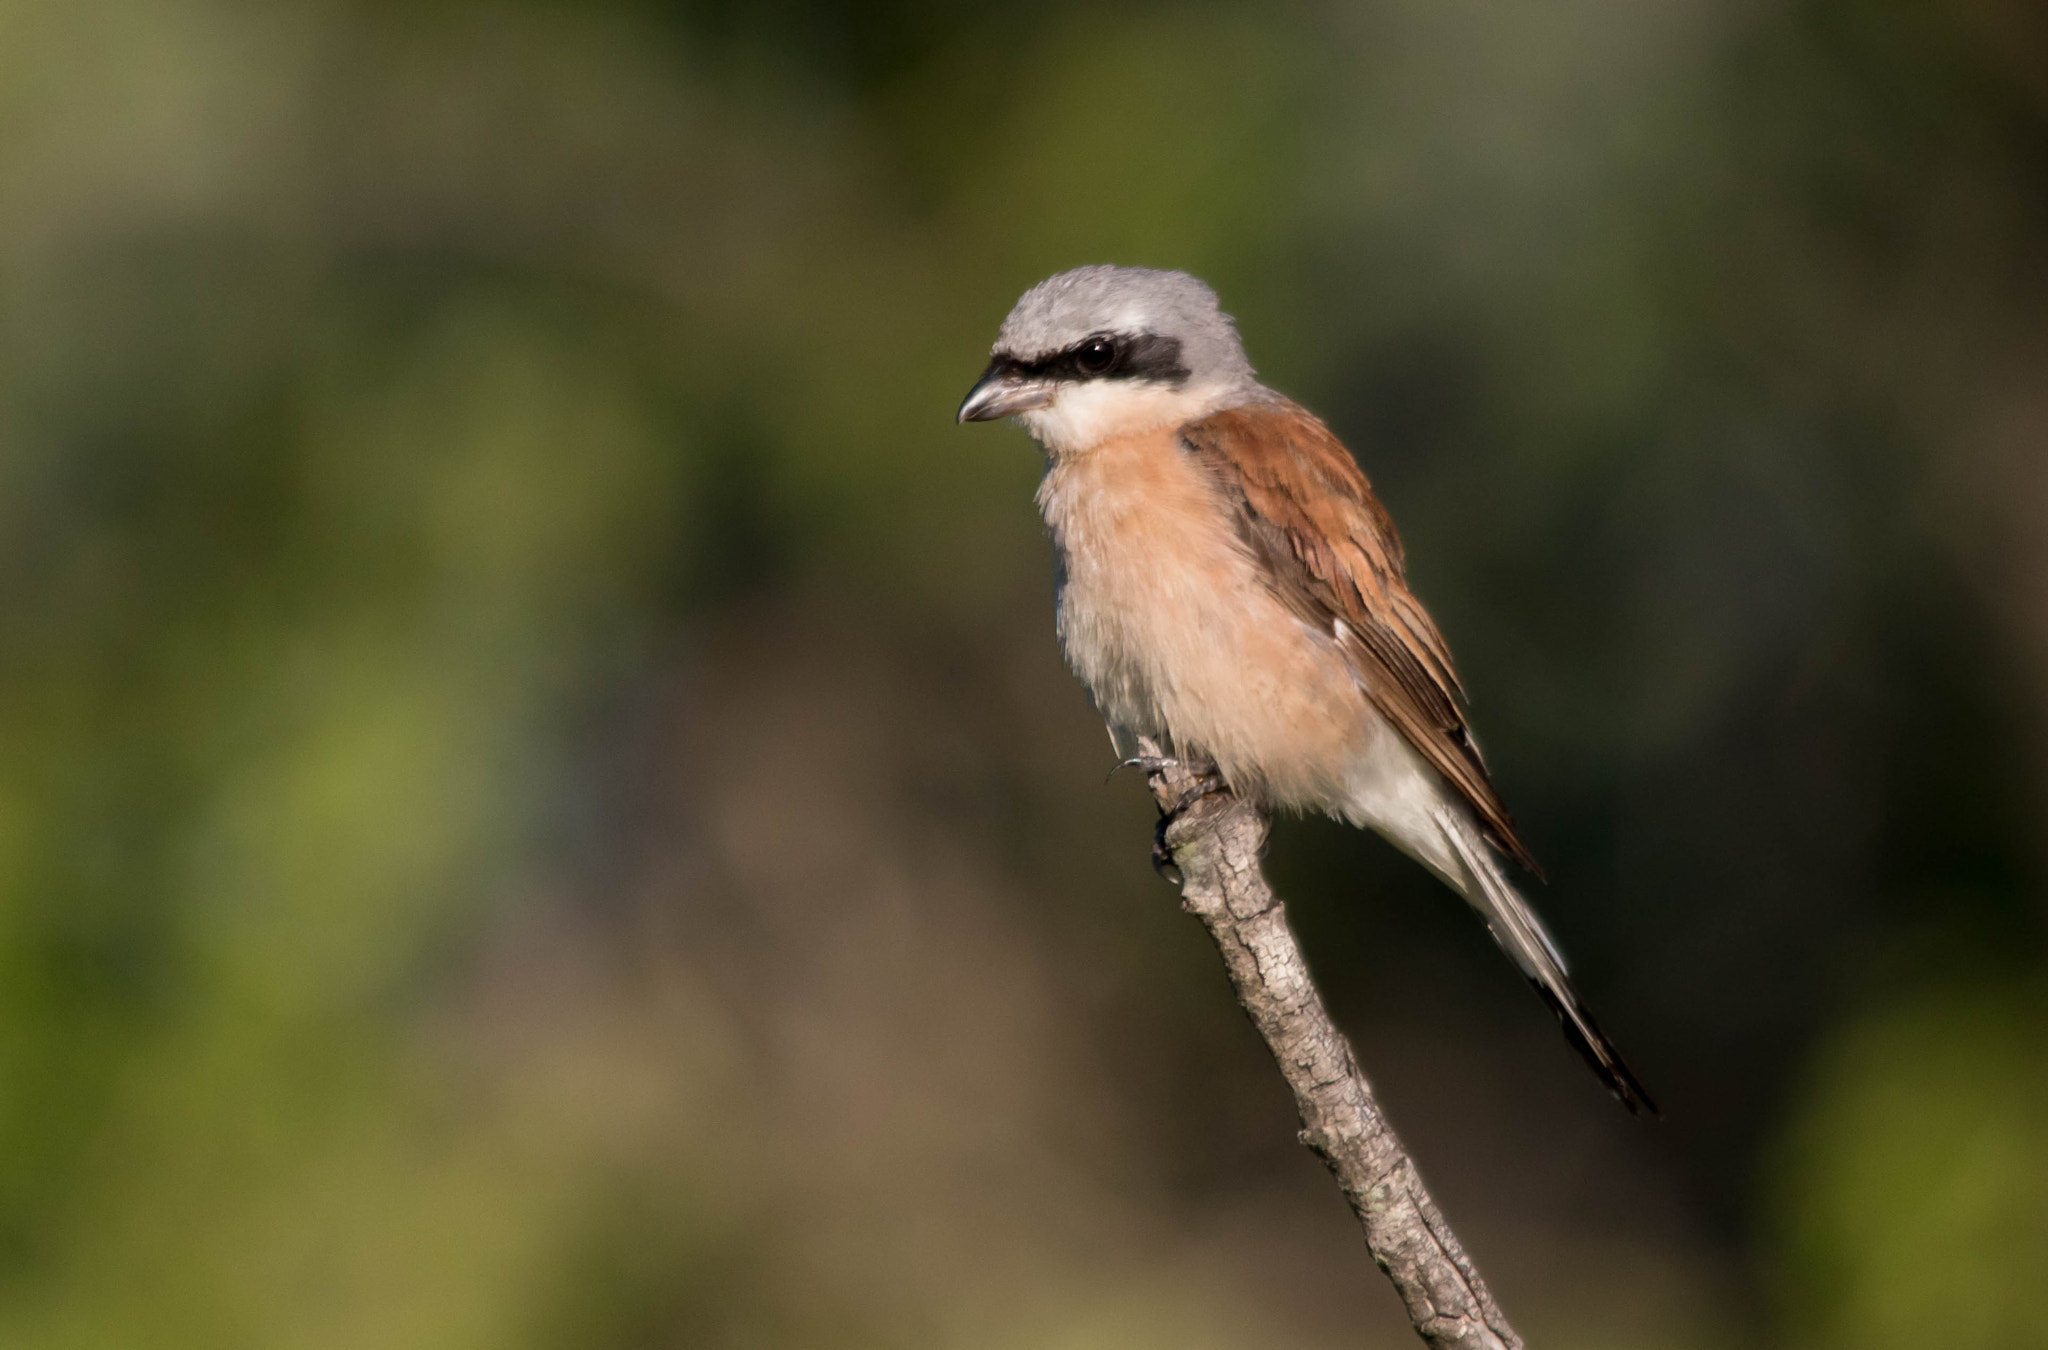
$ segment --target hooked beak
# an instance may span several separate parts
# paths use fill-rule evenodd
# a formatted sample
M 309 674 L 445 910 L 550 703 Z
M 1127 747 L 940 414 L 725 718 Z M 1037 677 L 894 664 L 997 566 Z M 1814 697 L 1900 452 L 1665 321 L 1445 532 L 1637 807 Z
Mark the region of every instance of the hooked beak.
M 958 411 L 957 422 L 962 423 L 993 420 L 1043 407 L 1052 401 L 1056 390 L 1050 381 L 1021 374 L 999 360 L 992 363 L 968 393 Z

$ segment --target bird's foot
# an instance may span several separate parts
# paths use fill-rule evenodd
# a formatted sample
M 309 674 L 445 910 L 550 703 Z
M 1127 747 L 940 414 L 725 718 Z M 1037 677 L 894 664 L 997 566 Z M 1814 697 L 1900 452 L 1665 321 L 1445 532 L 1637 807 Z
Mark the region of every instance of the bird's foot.
M 1170 807 L 1163 806 L 1156 826 L 1152 850 L 1152 860 L 1155 871 L 1170 882 L 1179 884 L 1182 878 L 1168 840 L 1168 832 L 1191 808 L 1204 799 L 1218 793 L 1227 793 L 1229 789 L 1220 772 L 1212 766 L 1204 770 Z
M 1198 769 L 1175 757 L 1154 753 L 1142 753 L 1125 759 L 1114 766 L 1105 780 L 1113 779 L 1117 772 L 1127 768 L 1136 768 L 1151 778 L 1169 769 L 1184 769 L 1193 773 L 1192 782 L 1170 806 L 1162 803 L 1152 845 L 1152 864 L 1158 875 L 1178 885 L 1182 879 L 1168 839 L 1168 830 L 1205 797 L 1230 790 L 1220 771 L 1211 764 Z
M 1201 772 L 1170 808 L 1162 808 L 1162 828 L 1173 823 L 1200 801 L 1212 795 L 1228 792 L 1229 788 L 1218 769 L 1212 766 Z
M 1140 754 L 1123 760 L 1116 764 L 1105 777 L 1105 784 L 1113 780 L 1116 773 L 1128 768 L 1136 768 L 1148 776 L 1178 765 L 1180 761 L 1169 756 Z
M 1176 818 L 1204 797 L 1228 789 L 1219 771 L 1212 765 L 1201 770 L 1188 790 L 1184 792 L 1171 808 L 1162 808 L 1169 819 Z M 1113 780 L 1115 773 L 1127 768 L 1137 768 L 1149 777 L 1170 768 L 1189 767 L 1183 761 L 1169 756 L 1140 754 L 1121 761 L 1112 768 L 1104 783 Z

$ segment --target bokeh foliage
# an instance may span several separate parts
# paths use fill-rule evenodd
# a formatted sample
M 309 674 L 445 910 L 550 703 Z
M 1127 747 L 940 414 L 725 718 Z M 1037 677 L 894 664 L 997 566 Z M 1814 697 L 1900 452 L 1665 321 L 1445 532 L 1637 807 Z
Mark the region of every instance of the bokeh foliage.
M 1555 879 L 1543 903 L 1673 1118 L 1649 1140 L 1608 1119 L 1516 986 L 1426 877 L 1345 831 L 1285 826 L 1275 859 L 1338 1002 L 1511 1307 L 1547 1343 L 2015 1346 L 2048 1341 L 2042 766 L 2048 761 L 2047 29 L 2016 2 L 1433 4 L 983 8 L 952 4 L 0 2 L 0 1342 L 24 1346 L 1243 1345 L 1406 1337 L 1347 1247 L 1213 971 L 1143 876 L 1144 811 L 1096 788 L 1100 734 L 1052 656 L 1031 452 L 1018 435 L 949 424 L 1001 313 L 1039 275 L 1096 259 L 1189 267 L 1220 287 L 1266 377 L 1329 415 L 1384 490 L 1469 678 L 1491 757 Z

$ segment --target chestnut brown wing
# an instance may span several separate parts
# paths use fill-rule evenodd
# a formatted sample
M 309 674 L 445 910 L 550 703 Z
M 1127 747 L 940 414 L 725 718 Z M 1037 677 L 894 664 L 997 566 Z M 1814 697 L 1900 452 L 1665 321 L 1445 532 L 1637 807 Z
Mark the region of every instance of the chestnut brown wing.
M 1180 440 L 1211 471 L 1233 510 L 1240 538 L 1264 570 L 1275 594 L 1301 619 L 1337 640 L 1366 695 L 1380 712 L 1465 800 L 1494 841 L 1520 864 L 1540 876 L 1540 869 L 1517 836 L 1471 735 L 1463 707 L 1464 693 L 1442 635 L 1405 582 L 1403 550 L 1391 519 L 1350 452 L 1320 420 L 1293 403 L 1275 399 L 1220 412 L 1181 427 Z

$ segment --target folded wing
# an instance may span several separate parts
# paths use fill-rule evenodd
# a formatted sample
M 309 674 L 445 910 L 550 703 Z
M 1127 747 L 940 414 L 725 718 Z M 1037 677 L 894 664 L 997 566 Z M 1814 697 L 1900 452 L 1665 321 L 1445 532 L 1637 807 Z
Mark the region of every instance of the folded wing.
M 1371 703 L 1462 797 L 1493 841 L 1521 865 L 1541 875 L 1496 792 L 1464 715 L 1464 693 L 1443 637 L 1405 581 L 1403 550 L 1391 519 L 1350 452 L 1320 420 L 1293 403 L 1277 399 L 1220 412 L 1180 428 L 1181 441 L 1213 474 L 1235 513 L 1239 536 L 1262 566 L 1275 593 L 1294 613 L 1338 642 Z

